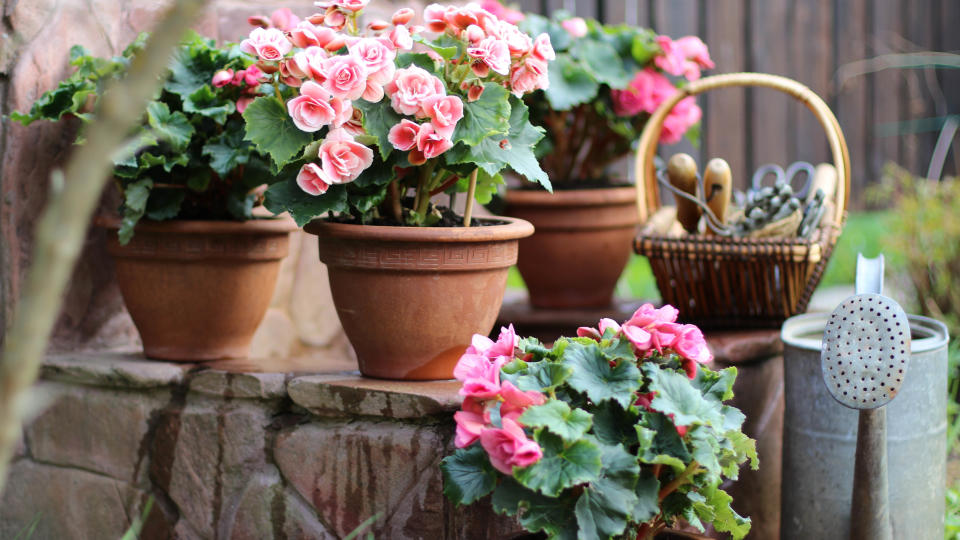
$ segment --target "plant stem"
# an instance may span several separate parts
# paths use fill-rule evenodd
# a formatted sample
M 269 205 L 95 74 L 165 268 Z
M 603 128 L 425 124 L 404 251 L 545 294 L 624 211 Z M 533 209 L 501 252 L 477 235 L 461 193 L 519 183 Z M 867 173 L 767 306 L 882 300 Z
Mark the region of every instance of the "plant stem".
M 388 186 L 388 196 L 390 203 L 390 209 L 395 220 L 400 224 L 402 224 L 402 205 L 398 180 L 393 180 Z
M 465 227 L 470 227 L 477 180 L 478 173 L 478 169 L 474 169 L 471 173 L 469 179 L 469 184 L 466 202 L 465 201 L 464 224 Z
M 699 465 L 697 461 L 693 460 L 680 475 L 660 490 L 658 496 L 658 500 L 661 501 L 671 493 L 675 491 L 689 480 L 689 478 L 699 471 Z
M 14 446 L 22 434 L 22 423 L 27 405 L 27 394 L 37 377 L 53 326 L 59 312 L 64 291 L 82 248 L 87 226 L 112 168 L 111 156 L 122 145 L 127 134 L 139 122 L 148 101 L 162 81 L 161 75 L 168 65 L 171 53 L 188 25 L 202 9 L 205 0 L 177 0 L 154 30 L 145 49 L 133 58 L 127 76 L 114 84 L 109 91 L 110 100 L 103 100 L 89 129 L 87 143 L 80 151 L 74 151 L 63 172 L 55 171 L 54 175 L 62 180 L 62 189 L 54 191 L 36 226 L 36 242 L 31 265 L 0 360 L 0 493 L 3 486 Z

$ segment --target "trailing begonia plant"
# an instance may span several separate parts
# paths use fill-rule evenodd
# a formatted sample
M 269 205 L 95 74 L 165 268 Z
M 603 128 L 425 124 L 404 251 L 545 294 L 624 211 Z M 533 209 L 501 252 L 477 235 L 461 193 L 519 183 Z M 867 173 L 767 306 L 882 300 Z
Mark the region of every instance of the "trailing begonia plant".
M 701 366 L 713 358 L 698 327 L 676 323 L 677 310 L 669 305 L 658 309 L 645 303 L 622 326 L 609 318 L 601 320 L 598 328 L 580 328 L 574 338 L 560 338 L 549 348 L 532 338 L 518 339 L 512 326 L 502 330 L 496 342 L 477 334 L 455 368 L 455 375 L 462 383 L 463 409 L 456 413 L 456 452 L 442 461 L 445 495 L 456 504 L 469 504 L 489 495 L 495 512 L 515 516 L 526 530 L 562 539 L 653 538 L 657 533 L 681 520 L 702 530 L 704 522 L 739 539 L 748 533 L 751 522 L 730 509 L 731 497 L 719 487 L 724 479 L 737 479 L 739 467 L 749 459 L 757 469 L 756 443 L 741 432 L 744 414 L 723 402 L 731 398 L 736 368 L 713 371 Z
M 253 208 L 262 203 L 262 185 L 274 181 L 267 158 L 245 139 L 245 126 L 240 114 L 249 102 L 262 91 L 263 74 L 241 53 L 237 45 L 217 46 L 213 41 L 191 32 L 178 46 L 171 61 L 169 73 L 162 89 L 148 105 L 142 124 L 131 136 L 129 145 L 115 159 L 114 177 L 123 197 L 119 235 L 121 243 L 127 243 L 141 217 L 159 221 L 170 219 L 244 220 L 253 218 Z M 100 101 L 112 98 L 103 92 L 108 81 L 124 75 L 133 56 L 143 48 L 147 34 L 141 34 L 119 57 L 97 58 L 79 45 L 71 48 L 70 59 L 76 71 L 38 99 L 26 114 L 12 113 L 11 118 L 27 126 L 38 119 L 57 120 L 74 115 L 86 124 Z M 77 138 L 77 145 L 84 142 L 82 127 Z
M 610 166 L 630 153 L 632 143 L 636 140 L 650 115 L 685 82 L 699 79 L 701 69 L 714 67 L 706 46 L 698 37 L 688 36 L 673 40 L 652 30 L 625 25 L 602 24 L 594 20 L 575 17 L 564 11 L 555 11 L 550 19 L 536 14 L 526 14 L 504 7 L 495 0 L 486 0 L 483 5 L 503 17 L 518 21 L 518 26 L 530 34 L 549 34 L 556 56 L 549 74 L 549 86 L 526 97 L 532 123 L 546 129 L 546 135 L 538 145 L 536 152 L 542 166 L 557 189 L 576 189 L 590 184 L 611 185 L 617 181 L 611 177 Z M 692 139 L 697 139 L 701 111 L 692 96 L 679 102 L 665 120 L 660 140 L 664 144 L 676 143 L 686 134 Z
M 530 123 L 522 96 L 548 84 L 547 63 L 555 56 L 547 33 L 533 38 L 475 4 L 459 7 L 430 4 L 423 12 L 423 26 L 412 24 L 415 12 L 407 7 L 396 12 L 390 21 L 371 21 L 361 27 L 361 13 L 370 0 L 331 0 L 316 3 L 325 9 L 285 31 L 268 24 L 264 16 L 251 19 L 257 26 L 241 46 L 272 79 L 275 94 L 258 98 L 246 109 L 247 137 L 272 158 L 275 169 L 284 178 L 267 191 L 267 207 L 276 213 L 288 211 L 300 225 L 329 212 L 341 220 L 365 224 L 422 225 L 458 222 L 458 218 L 443 214 L 430 199 L 442 193 L 454 194 L 468 190 L 466 224 L 474 197 L 485 203 L 503 180 L 500 173 L 507 167 L 549 188 L 549 181 L 539 166 L 532 149 L 544 133 Z

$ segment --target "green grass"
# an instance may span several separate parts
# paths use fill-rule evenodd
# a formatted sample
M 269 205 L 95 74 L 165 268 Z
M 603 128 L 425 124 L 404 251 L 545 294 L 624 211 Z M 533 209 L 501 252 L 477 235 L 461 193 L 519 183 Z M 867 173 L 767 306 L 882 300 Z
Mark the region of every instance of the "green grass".
M 875 257 L 883 251 L 888 258 L 888 266 L 897 262 L 890 259 L 891 253 L 883 247 L 884 233 L 891 215 L 888 211 L 859 213 L 850 215 L 820 285 L 826 286 L 852 284 L 855 278 L 857 254 L 862 253 L 868 257 Z M 633 254 L 618 284 L 616 295 L 623 298 L 658 299 L 659 295 L 649 264 L 645 258 Z M 518 270 L 514 267 L 509 270 L 508 289 L 525 289 Z

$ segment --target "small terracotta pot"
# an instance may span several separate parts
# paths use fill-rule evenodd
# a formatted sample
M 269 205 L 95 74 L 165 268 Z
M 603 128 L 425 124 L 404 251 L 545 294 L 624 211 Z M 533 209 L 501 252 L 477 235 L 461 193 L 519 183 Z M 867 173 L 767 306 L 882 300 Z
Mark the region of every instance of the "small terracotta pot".
M 636 207 L 636 192 L 634 187 L 607 188 L 557 191 L 552 194 L 541 190 L 507 190 L 505 215 L 528 220 L 536 229 L 536 234 L 520 242 L 518 268 L 528 288 L 531 304 L 535 307 L 556 309 L 606 307 L 611 305 L 614 288 L 629 259 L 638 219 Z
M 265 314 L 273 294 L 281 261 L 288 253 L 290 231 L 297 229 L 292 219 L 266 219 L 241 222 L 215 221 L 188 221 L 142 222 L 137 225 L 132 240 L 125 246 L 120 245 L 115 231 L 119 226 L 119 219 L 101 218 L 97 224 L 109 229 L 107 249 L 115 259 L 118 283 L 127 308 L 141 336 L 145 355 L 149 358 L 172 361 L 205 361 L 246 357 L 252 337 Z
M 418 380 L 451 379 L 456 362 L 470 344 L 473 334 L 487 335 L 495 322 L 505 290 L 508 270 L 517 260 L 518 240 L 533 233 L 533 227 L 523 220 L 497 217 L 503 224 L 465 228 L 435 227 L 429 228 L 349 225 L 316 220 L 306 226 L 305 231 L 318 235 L 320 260 L 327 265 L 332 295 L 340 321 L 357 354 L 360 371 L 366 376 L 391 379 Z

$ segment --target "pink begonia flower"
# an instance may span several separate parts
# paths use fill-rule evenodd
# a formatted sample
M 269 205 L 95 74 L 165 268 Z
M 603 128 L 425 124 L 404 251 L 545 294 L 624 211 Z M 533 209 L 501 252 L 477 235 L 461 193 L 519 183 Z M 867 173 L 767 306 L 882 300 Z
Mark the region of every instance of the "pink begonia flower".
M 474 45 L 486 38 L 486 34 L 480 26 L 476 25 L 470 25 L 464 32 L 464 38 L 472 45 Z
M 548 62 L 553 60 L 557 57 L 554 49 L 553 49 L 549 34 L 541 33 L 534 41 L 532 51 L 532 55 L 542 61 Z
M 699 122 L 702 116 L 702 110 L 696 105 L 694 97 L 690 96 L 677 103 L 664 120 L 659 141 L 665 144 L 672 144 L 679 142 L 690 126 L 694 125 Z
M 361 59 L 367 68 L 367 80 L 381 86 L 390 82 L 394 77 L 396 70 L 395 60 L 396 52 L 386 45 L 380 39 L 372 38 L 361 38 L 347 41 L 347 47 L 349 54 Z
M 337 5 L 342 8 L 350 11 L 355 12 L 359 11 L 363 9 L 369 4 L 370 0 L 337 0 Z
M 348 121 L 343 124 L 342 128 L 352 136 L 358 136 L 366 134 L 363 124 L 363 112 L 356 108 L 353 108 L 352 116 Z
M 255 27 L 269 28 L 271 25 L 270 19 L 264 15 L 255 15 L 247 17 L 248 24 Z
M 355 142 L 352 136 L 343 129 L 331 129 L 319 149 L 319 155 L 323 171 L 326 176 L 325 180 L 332 184 L 342 184 L 351 182 L 373 163 L 373 151 L 365 145 Z
M 646 68 L 636 73 L 626 90 L 612 90 L 611 95 L 613 102 L 615 115 L 624 116 L 633 116 L 643 112 L 652 113 L 665 100 L 677 92 L 677 90 L 666 76 L 652 68 Z
M 434 96 L 426 99 L 423 103 L 423 108 L 422 113 L 427 116 L 430 120 L 437 133 L 446 138 L 452 138 L 454 130 L 456 125 L 464 116 L 462 100 L 458 96 L 449 95 L 447 96 Z
M 503 40 L 498 39 L 492 36 L 488 36 L 481 41 L 475 46 L 467 48 L 467 54 L 471 57 L 481 62 L 494 71 L 502 75 L 507 75 L 510 71 L 510 52 L 508 44 Z M 478 76 L 483 76 L 478 73 Z
M 408 115 L 413 115 L 421 111 L 423 102 L 428 98 L 439 95 L 445 95 L 445 89 L 442 81 L 422 68 L 414 65 L 404 69 L 398 69 L 393 80 L 385 86 L 386 93 L 390 96 L 392 108 L 399 114 Z
M 410 150 L 416 146 L 416 139 L 419 132 L 419 125 L 408 119 L 402 119 L 401 122 L 392 127 L 388 134 L 388 140 L 395 149 L 402 151 L 406 151 Z
M 242 114 L 250 103 L 254 102 L 255 96 L 245 95 L 239 97 L 236 103 L 236 111 Z
M 468 101 L 473 102 L 478 100 L 482 95 L 485 88 L 482 85 L 476 84 L 470 86 L 468 92 Z
M 425 159 L 431 159 L 440 155 L 452 148 L 453 144 L 451 140 L 438 132 L 434 126 L 429 121 L 420 126 L 416 141 L 417 143 L 417 150 L 422 154 Z
M 234 71 L 231 69 L 227 69 L 225 70 L 220 70 L 215 73 L 211 81 L 212 85 L 217 88 L 225 86 L 232 83 L 234 76 Z
M 326 176 L 321 167 L 315 163 L 308 163 L 303 165 L 296 178 L 297 185 L 305 192 L 311 195 L 317 196 L 326 192 L 331 185 L 325 180 Z
M 524 32 L 514 25 L 501 20 L 500 25 L 500 37 L 507 45 L 510 55 L 516 59 L 530 52 L 533 47 L 533 40 Z
M 288 101 L 287 106 L 288 112 L 296 126 L 301 130 L 307 132 L 314 132 L 328 125 L 339 127 L 352 117 L 353 109 L 349 102 L 333 96 L 322 86 L 312 81 L 306 81 L 300 89 L 300 95 Z
M 684 76 L 689 80 L 693 81 L 700 77 L 700 69 L 711 69 L 716 66 L 710 57 L 708 49 L 706 45 L 699 37 L 693 36 L 685 36 L 674 41 L 673 45 L 680 50 L 686 59 L 684 70 Z
M 429 5 L 424 9 L 423 16 L 428 29 L 433 32 L 444 32 L 447 27 L 447 23 L 445 19 L 445 15 L 448 7 L 435 3 Z
M 267 61 L 280 61 L 292 48 L 292 44 L 281 30 L 274 28 L 262 28 L 258 27 L 253 30 L 248 38 L 242 41 L 240 47 L 242 51 L 252 55 L 256 55 L 261 59 Z
M 499 19 L 504 20 L 510 23 L 515 24 L 523 20 L 525 17 L 522 12 L 506 7 L 497 0 L 483 0 L 480 7 Z
M 690 362 L 684 362 L 684 368 L 689 378 L 692 379 L 696 376 L 696 364 L 703 364 L 708 363 L 713 360 L 713 356 L 700 329 L 694 325 L 681 325 L 678 333 L 672 347 L 680 356 Z
M 542 405 L 546 400 L 546 396 L 539 392 L 533 390 L 524 392 L 520 390 L 508 381 L 503 381 L 500 392 L 500 396 L 503 400 L 500 411 L 501 417 L 516 420 L 528 407 Z
M 413 41 L 409 29 L 403 25 L 396 25 L 387 36 L 387 38 L 393 45 L 395 49 L 402 50 L 410 50 L 413 46 Z
M 454 376 L 463 383 L 459 393 L 465 397 L 473 397 L 479 399 L 490 399 L 496 397 L 501 391 L 500 370 L 510 360 L 504 357 L 492 358 L 474 354 L 463 354 L 454 369 Z
M 684 64 L 686 60 L 684 53 L 680 48 L 676 47 L 673 41 L 669 36 L 661 35 L 656 38 L 656 41 L 661 50 L 662 54 L 655 56 L 654 60 L 654 64 L 663 71 L 672 75 L 682 75 L 684 72 Z
M 293 75 L 303 78 L 309 78 L 321 84 L 325 78 L 324 71 L 324 61 L 328 59 L 329 55 L 326 50 L 319 46 L 310 46 L 303 50 L 294 53 L 293 57 L 286 61 L 288 71 Z
M 323 24 L 333 29 L 338 30 L 342 29 L 346 23 L 346 15 L 334 6 L 330 6 L 325 13 Z
M 288 8 L 279 8 L 271 13 L 270 20 L 271 25 L 276 28 L 283 31 L 291 31 L 301 20 Z
M 485 428 L 480 435 L 481 444 L 487 453 L 493 466 L 504 474 L 511 475 L 513 467 L 526 467 L 539 461 L 542 457 L 542 450 L 536 442 L 528 439 L 521 426 L 510 418 L 502 418 L 503 429 L 493 428 Z
M 332 29 L 327 27 L 314 25 L 308 21 L 301 21 L 290 33 L 290 39 L 296 47 L 304 49 L 311 46 L 324 47 L 336 36 L 336 32 Z
M 561 22 L 562 27 L 573 37 L 578 38 L 586 36 L 588 29 L 586 22 L 583 18 L 577 17 L 573 17 L 565 20 Z
M 246 85 L 251 86 L 257 86 L 262 82 L 267 79 L 267 75 L 255 65 L 251 65 L 243 71 L 243 79 Z
M 483 335 L 479 334 L 474 334 L 471 345 L 467 349 L 466 353 L 483 355 L 489 358 L 504 357 L 513 358 L 515 349 L 520 341 L 512 324 L 507 327 L 502 327 L 496 342 Z
M 366 101 L 372 103 L 377 103 L 383 98 L 385 94 L 383 85 L 378 84 L 372 81 L 368 80 L 363 93 L 361 97 Z
M 293 65 L 291 57 L 279 62 L 279 79 L 282 83 L 292 87 L 300 87 L 303 82 L 303 77 L 298 74 L 295 67 L 293 71 L 289 68 Z
M 599 322 L 599 330 L 591 327 L 579 327 L 576 334 L 580 337 L 589 337 L 593 339 L 600 340 L 608 329 L 612 329 L 615 335 L 619 334 L 621 330 L 621 326 L 615 321 L 609 318 L 602 318 Z
M 647 303 L 643 305 L 634 313 L 632 317 L 621 326 L 621 332 L 633 345 L 638 352 L 645 352 L 655 348 L 662 353 L 662 348 L 671 346 L 676 333 L 676 320 L 678 312 L 673 306 L 667 305 L 656 310 L 652 304 Z
M 323 61 L 321 70 L 324 76 L 323 85 L 333 96 L 343 99 L 355 100 L 360 98 L 366 89 L 368 72 L 364 60 L 354 55 L 348 54 L 333 56 Z
M 546 62 L 538 59 L 532 56 L 528 56 L 523 63 L 515 67 L 511 73 L 510 84 L 512 93 L 518 97 L 538 89 L 547 89 L 549 86 L 549 81 Z
M 395 25 L 404 25 L 408 24 L 415 14 L 414 10 L 410 8 L 401 8 L 394 13 L 391 18 L 391 22 Z
M 479 439 L 482 431 L 486 426 L 486 421 L 482 402 L 472 397 L 465 397 L 461 409 L 454 414 L 454 418 L 456 423 L 456 429 L 455 446 L 458 448 L 464 448 L 471 445 Z
M 471 25 L 475 25 L 480 22 L 476 14 L 473 9 L 454 7 L 452 6 L 447 8 L 444 13 L 444 20 L 448 26 L 460 31 L 464 30 Z

